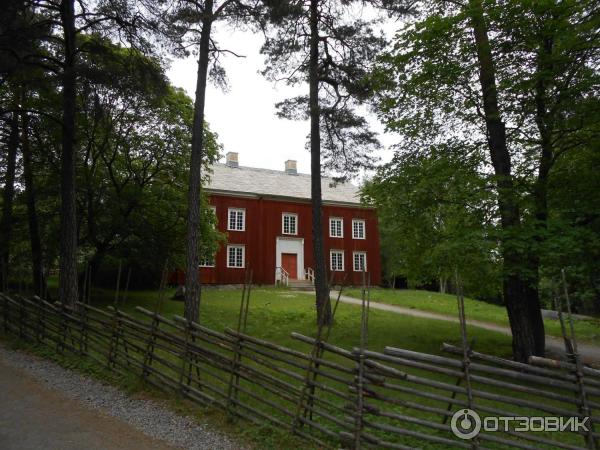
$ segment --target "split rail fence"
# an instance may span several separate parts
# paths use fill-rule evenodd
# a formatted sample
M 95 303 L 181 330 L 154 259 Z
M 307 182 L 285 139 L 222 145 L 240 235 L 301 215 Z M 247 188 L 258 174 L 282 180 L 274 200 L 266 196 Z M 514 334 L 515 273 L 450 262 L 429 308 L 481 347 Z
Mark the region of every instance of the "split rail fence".
M 115 308 L 100 309 L 80 302 L 75 310 L 37 298 L 31 299 L 0 294 L 0 319 L 5 333 L 89 358 L 121 374 L 138 376 L 158 388 L 201 404 L 219 408 L 236 417 L 286 430 L 319 447 L 412 449 L 423 446 L 429 448 L 558 448 L 565 449 L 596 448 L 600 435 L 594 428 L 600 421 L 600 371 L 577 364 L 536 358 L 533 364 L 524 364 L 475 352 L 464 346 L 443 345 L 448 357 L 387 347 L 381 352 L 367 350 L 364 340 L 358 348 L 346 349 L 327 343 L 321 331 L 314 337 L 293 333 L 298 348 L 289 348 L 248 335 L 238 329 L 213 330 L 176 316 L 170 319 L 140 307 L 130 314 Z M 473 409 L 483 418 L 495 416 L 546 416 L 586 418 L 590 431 L 567 432 L 525 432 L 514 429 L 494 432 L 482 432 L 473 440 L 458 439 L 451 431 L 451 419 L 456 410 Z M 240 312 L 240 324 L 245 323 L 249 308 L 243 300 Z M 363 308 L 363 327 L 366 321 Z

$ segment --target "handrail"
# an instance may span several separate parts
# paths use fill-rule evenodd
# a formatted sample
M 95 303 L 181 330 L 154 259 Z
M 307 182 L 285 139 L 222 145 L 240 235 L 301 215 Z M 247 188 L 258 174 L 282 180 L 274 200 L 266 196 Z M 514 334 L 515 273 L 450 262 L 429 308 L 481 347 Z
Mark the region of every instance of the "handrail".
M 289 284 L 289 273 L 282 267 L 276 267 L 276 271 L 275 275 L 276 277 L 276 281 L 278 281 L 282 284 L 286 286 L 290 285 Z
M 314 284 L 315 279 L 315 275 L 314 270 L 310 267 L 309 267 L 305 269 L 305 279 L 309 280 L 310 281 Z

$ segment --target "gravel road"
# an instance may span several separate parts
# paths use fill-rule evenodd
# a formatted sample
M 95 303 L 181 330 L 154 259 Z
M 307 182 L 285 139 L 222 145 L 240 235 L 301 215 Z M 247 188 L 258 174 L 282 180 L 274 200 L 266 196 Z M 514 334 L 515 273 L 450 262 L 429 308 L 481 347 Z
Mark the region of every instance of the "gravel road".
M 54 363 L 20 351 L 13 351 L 0 342 L 0 448 L 5 450 L 54 449 L 68 450 L 83 449 L 167 449 L 174 448 L 197 449 L 241 449 L 241 445 L 208 425 L 183 416 L 178 415 L 159 402 L 151 400 L 132 398 L 112 386 L 106 385 L 81 374 L 67 370 Z

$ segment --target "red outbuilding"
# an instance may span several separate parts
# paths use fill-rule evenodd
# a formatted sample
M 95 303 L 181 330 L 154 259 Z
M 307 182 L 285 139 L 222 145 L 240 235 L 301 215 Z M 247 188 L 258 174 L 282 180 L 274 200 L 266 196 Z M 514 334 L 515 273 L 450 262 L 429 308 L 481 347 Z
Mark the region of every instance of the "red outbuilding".
M 217 218 L 218 228 L 227 235 L 227 239 L 213 258 L 201 261 L 200 276 L 203 284 L 243 284 L 246 268 L 252 268 L 254 284 L 274 284 L 279 281 L 311 279 L 315 265 L 312 244 L 312 217 L 310 197 L 311 176 L 297 173 L 296 161 L 289 160 L 285 162 L 285 170 L 279 171 L 239 166 L 237 153 L 229 152 L 226 158 L 226 163 L 214 165 L 210 183 L 205 189 L 209 193 L 211 206 Z M 328 273 L 335 272 L 336 281 L 342 281 L 346 275 L 346 284 L 361 284 L 363 266 L 370 274 L 372 286 L 381 283 L 380 247 L 376 209 L 360 204 L 358 188 L 349 183 L 334 183 L 331 178 L 323 177 L 322 182 L 324 247 Z

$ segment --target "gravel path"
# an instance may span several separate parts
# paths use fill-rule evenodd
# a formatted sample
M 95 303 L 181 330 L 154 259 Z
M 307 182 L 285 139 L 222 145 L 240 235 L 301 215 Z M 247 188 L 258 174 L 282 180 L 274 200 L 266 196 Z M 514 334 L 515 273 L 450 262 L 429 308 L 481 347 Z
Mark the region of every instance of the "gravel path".
M 393 305 L 370 301 L 370 308 L 376 309 L 409 316 L 450 322 L 459 323 L 458 317 Z M 592 365 L 596 367 L 600 365 L 600 347 L 596 345 L 578 342 L 578 349 L 584 363 Z M 546 335 L 546 349 L 549 355 L 554 357 L 561 358 L 564 356 L 564 343 L 562 338 Z M 510 328 L 505 326 L 478 320 L 467 320 L 467 324 L 473 326 L 511 336 L 512 334 Z M 340 302 L 355 305 L 362 305 L 362 300 L 343 295 L 340 298 Z M 332 300 L 336 301 L 338 294 L 336 291 L 332 291 L 331 296 Z
M 132 398 L 112 386 L 103 384 L 84 375 L 65 369 L 54 363 L 23 352 L 10 350 L 0 342 L 0 403 L 3 407 L 0 416 L 0 447 L 20 449 L 31 448 L 67 449 L 88 448 L 116 449 L 141 448 L 229 449 L 241 449 L 240 444 L 206 424 L 199 423 L 191 418 L 178 415 L 157 401 Z M 49 408 L 45 414 L 43 408 Z

